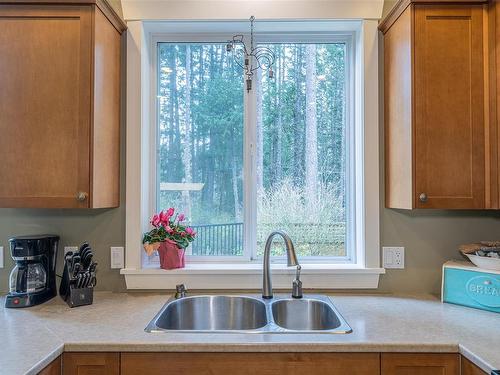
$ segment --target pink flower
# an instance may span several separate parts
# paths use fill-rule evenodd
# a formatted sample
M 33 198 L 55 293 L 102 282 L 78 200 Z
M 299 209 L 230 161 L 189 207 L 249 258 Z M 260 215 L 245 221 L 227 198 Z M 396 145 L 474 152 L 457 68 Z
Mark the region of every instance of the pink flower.
M 156 214 L 152 216 L 151 223 L 154 227 L 158 227 L 161 223 L 161 221 L 160 217 Z
M 168 225 L 170 217 L 167 215 L 169 214 L 164 211 L 161 211 L 159 214 L 159 218 L 161 223 L 165 225 Z
M 182 232 L 181 235 L 181 237 L 185 237 L 187 234 L 184 232 Z
M 182 212 L 180 215 L 179 213 L 178 220 L 180 222 L 181 222 L 185 220 L 185 216 Z
M 173 231 L 173 230 L 170 226 L 166 225 L 168 226 L 165 226 L 165 231 L 166 229 L 167 233 L 172 233 Z
M 169 218 L 173 216 L 174 214 L 174 210 L 175 212 L 174 207 L 173 209 L 172 207 L 167 210 L 167 215 Z
M 196 234 L 196 233 L 191 227 L 187 227 L 186 229 L 186 233 L 190 235 L 191 236 L 195 236 Z

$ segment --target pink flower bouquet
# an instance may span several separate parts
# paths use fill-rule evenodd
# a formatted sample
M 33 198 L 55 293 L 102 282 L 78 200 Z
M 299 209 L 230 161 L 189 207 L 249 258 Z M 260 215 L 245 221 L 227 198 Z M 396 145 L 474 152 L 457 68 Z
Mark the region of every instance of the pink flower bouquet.
M 183 268 L 185 265 L 185 250 L 195 238 L 196 232 L 191 228 L 183 224 L 186 218 L 184 214 L 175 214 L 174 208 L 170 208 L 166 211 L 162 211 L 151 218 L 151 223 L 153 227 L 150 231 L 144 234 L 143 239 L 144 248 L 149 257 L 157 250 L 160 258 L 160 264 L 161 268 L 166 269 Z

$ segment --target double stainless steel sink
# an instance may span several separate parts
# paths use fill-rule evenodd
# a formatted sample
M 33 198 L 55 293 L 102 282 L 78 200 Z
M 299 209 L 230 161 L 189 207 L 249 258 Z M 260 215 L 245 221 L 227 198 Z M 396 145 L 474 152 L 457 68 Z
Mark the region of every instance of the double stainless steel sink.
M 327 296 L 319 295 L 303 296 L 300 275 L 301 270 L 292 241 L 284 231 L 274 231 L 269 236 L 266 242 L 263 259 L 263 276 L 262 297 L 248 296 L 212 295 L 186 296 L 186 289 L 184 284 L 177 285 L 175 297 L 170 299 L 144 330 L 148 332 L 198 332 L 251 333 L 338 333 L 343 334 L 352 332 L 350 327 Z M 273 239 L 277 235 L 284 239 L 287 256 L 287 265 L 296 267 L 295 279 L 293 280 L 291 297 L 273 296 L 271 277 L 270 256 Z
M 255 333 L 338 333 L 343 334 L 352 332 L 350 327 L 327 296 L 319 295 L 313 295 L 297 299 L 277 296 L 271 299 L 265 299 L 253 296 L 200 295 L 184 297 L 178 299 L 172 298 L 168 301 L 148 325 L 145 330 L 149 332 L 192 332 Z

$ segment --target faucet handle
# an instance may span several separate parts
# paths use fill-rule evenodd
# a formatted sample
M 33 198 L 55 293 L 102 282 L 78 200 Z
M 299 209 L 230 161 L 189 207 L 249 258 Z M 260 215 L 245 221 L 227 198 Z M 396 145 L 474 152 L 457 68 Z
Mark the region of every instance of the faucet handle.
M 184 298 L 186 295 L 186 288 L 184 284 L 178 284 L 180 285 L 176 285 L 176 288 L 175 299 Z
M 292 284 L 292 298 L 296 298 L 299 299 L 303 297 L 302 287 L 302 283 L 300 279 L 301 266 L 297 264 L 296 272 L 296 276 Z

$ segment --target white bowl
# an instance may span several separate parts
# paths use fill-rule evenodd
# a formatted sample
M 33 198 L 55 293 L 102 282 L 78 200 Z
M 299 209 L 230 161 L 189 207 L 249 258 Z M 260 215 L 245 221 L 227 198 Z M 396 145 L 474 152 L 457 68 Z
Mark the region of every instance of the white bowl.
M 470 254 L 465 254 L 471 261 L 472 263 L 481 268 L 500 271 L 500 259 L 483 256 L 479 256 Z

